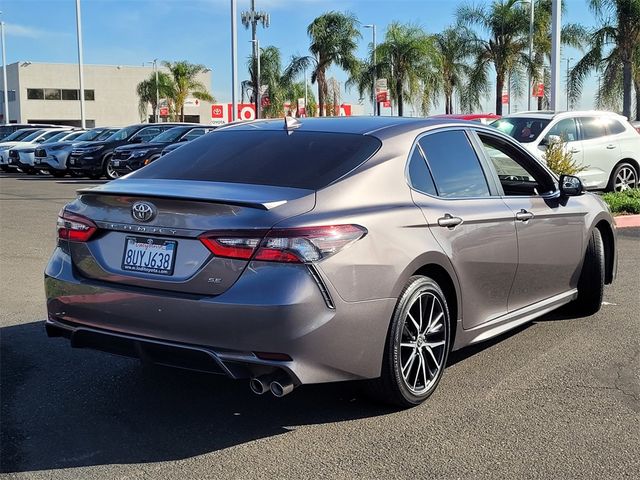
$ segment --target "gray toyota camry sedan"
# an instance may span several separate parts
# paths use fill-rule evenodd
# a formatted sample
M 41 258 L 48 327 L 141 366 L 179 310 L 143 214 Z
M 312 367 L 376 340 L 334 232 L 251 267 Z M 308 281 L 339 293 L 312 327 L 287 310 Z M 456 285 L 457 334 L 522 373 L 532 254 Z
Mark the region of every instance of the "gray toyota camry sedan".
M 78 197 L 62 209 L 57 222 L 58 242 L 45 271 L 48 335 L 69 338 L 71 345 L 139 358 L 143 362 L 207 371 L 249 381 L 252 392 L 283 396 L 302 384 L 362 379 L 368 391 L 382 400 L 402 406 L 418 405 L 434 391 L 443 373 L 449 352 L 500 334 L 566 304 L 578 315 L 591 315 L 600 309 L 604 287 L 616 276 L 616 232 L 611 215 L 599 197 L 584 192 L 578 177 L 557 177 L 508 136 L 482 124 L 443 120 L 370 117 L 259 121 L 223 127 L 168 154 L 137 172 L 95 188 L 78 191 Z

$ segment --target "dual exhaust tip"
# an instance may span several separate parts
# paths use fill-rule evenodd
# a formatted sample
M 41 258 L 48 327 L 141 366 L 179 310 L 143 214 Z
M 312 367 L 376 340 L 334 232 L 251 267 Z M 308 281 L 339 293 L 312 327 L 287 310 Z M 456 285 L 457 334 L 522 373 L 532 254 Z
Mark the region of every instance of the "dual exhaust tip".
M 276 397 L 280 398 L 292 392 L 294 388 L 294 384 L 290 378 L 284 375 L 277 376 L 269 375 L 264 375 L 251 378 L 249 384 L 251 390 L 254 394 L 261 395 L 269 391 Z

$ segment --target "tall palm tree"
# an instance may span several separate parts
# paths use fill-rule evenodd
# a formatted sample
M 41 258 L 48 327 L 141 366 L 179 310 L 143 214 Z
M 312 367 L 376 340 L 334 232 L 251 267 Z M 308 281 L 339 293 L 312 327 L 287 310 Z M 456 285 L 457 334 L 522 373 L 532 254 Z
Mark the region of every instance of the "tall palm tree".
M 197 76 L 206 70 L 205 66 L 197 64 L 192 64 L 186 61 L 170 62 L 166 61 L 162 64 L 168 71 L 172 81 L 172 91 L 170 96 L 173 101 L 175 111 L 180 113 L 180 121 L 184 121 L 184 104 L 188 96 L 192 96 L 200 100 L 214 102 L 214 98 L 208 91 L 205 85 L 197 80 Z
M 266 90 L 264 97 L 259 99 L 262 101 L 262 111 L 265 117 L 276 117 L 281 115 L 286 98 L 286 91 L 290 82 L 289 78 L 283 75 L 280 50 L 275 45 L 260 49 L 260 86 Z M 242 82 L 243 92 L 249 92 L 249 101 L 255 104 L 258 99 L 257 90 L 255 85 L 257 66 L 255 58 L 250 56 L 247 62 L 247 66 L 250 80 Z
M 334 63 L 350 73 L 354 72 L 359 64 L 354 52 L 357 47 L 357 40 L 362 37 L 358 29 L 359 22 L 353 14 L 331 11 L 316 18 L 307 28 L 307 33 L 311 40 L 310 50 L 311 56 L 295 56 L 285 73 L 290 78 L 296 77 L 306 68 L 311 70 L 311 81 L 318 84 L 318 101 L 320 106 L 319 115 L 324 116 L 324 107 L 328 89 L 326 72 Z
M 164 72 L 157 72 L 158 84 L 156 88 L 156 76 L 153 72 L 149 78 L 144 80 L 137 85 L 136 90 L 139 99 L 138 110 L 141 120 L 148 119 L 148 105 L 150 104 L 152 108 L 152 115 L 155 119 L 158 106 L 156 100 L 168 98 L 172 92 L 172 82 L 170 77 Z
M 622 92 L 622 114 L 631 119 L 632 92 L 634 88 L 633 76 L 634 68 L 634 59 L 640 40 L 640 0 L 589 0 L 588 4 L 596 19 L 598 26 L 590 32 L 590 48 L 571 70 L 569 83 L 570 95 L 573 99 L 579 97 L 585 79 L 590 72 L 595 70 L 601 72 L 601 88 L 597 96 L 606 99 L 616 92 L 612 88 L 621 78 Z
M 490 6 L 484 5 L 465 4 L 458 8 L 456 12 L 457 21 L 463 26 L 472 27 L 478 27 L 487 34 L 488 38 L 476 35 L 472 45 L 475 50 L 474 54 L 475 60 L 474 71 L 471 76 L 474 83 L 469 88 L 481 88 L 487 84 L 489 66 L 493 65 L 496 75 L 495 93 L 496 97 L 495 110 L 498 115 L 502 115 L 502 91 L 510 76 L 521 77 L 529 67 L 529 62 L 527 58 L 528 45 L 529 17 L 527 9 L 522 5 L 521 0 L 495 0 Z
M 437 87 L 438 81 L 434 71 L 437 66 L 437 54 L 432 37 L 426 34 L 421 27 L 394 22 L 389 25 L 384 40 L 376 49 L 376 55 L 378 62 L 376 68 L 379 78 L 391 78 L 389 87 L 391 98 L 395 100 L 398 108 L 398 115 L 403 116 L 405 102 L 420 101 L 423 113 L 428 113 L 429 103 L 436 103 L 436 98 L 433 94 Z
M 445 98 L 445 114 L 453 114 L 453 95 L 456 90 L 462 99 L 469 93 L 464 91 L 468 76 L 471 72 L 471 69 L 467 62 L 473 51 L 471 47 L 472 43 L 472 36 L 468 30 L 464 28 L 457 28 L 449 27 L 440 33 L 434 35 L 434 43 L 437 53 L 438 70 L 440 73 L 438 81 Z

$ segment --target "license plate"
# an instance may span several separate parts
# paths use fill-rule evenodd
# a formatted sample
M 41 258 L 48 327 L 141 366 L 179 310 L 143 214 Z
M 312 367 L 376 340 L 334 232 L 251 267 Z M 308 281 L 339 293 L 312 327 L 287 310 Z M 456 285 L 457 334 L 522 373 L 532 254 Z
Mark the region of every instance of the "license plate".
M 71 157 L 69 160 L 69 164 L 71 165 L 75 165 L 75 158 Z
M 172 275 L 174 270 L 175 256 L 177 245 L 177 241 L 159 239 L 147 237 L 130 237 L 126 237 L 122 265 L 123 270 L 164 275 Z
M 112 161 L 112 163 L 114 167 L 118 167 L 120 166 L 120 162 L 116 160 Z
M 41 164 L 42 162 L 39 158 L 35 158 L 34 160 L 34 164 Z

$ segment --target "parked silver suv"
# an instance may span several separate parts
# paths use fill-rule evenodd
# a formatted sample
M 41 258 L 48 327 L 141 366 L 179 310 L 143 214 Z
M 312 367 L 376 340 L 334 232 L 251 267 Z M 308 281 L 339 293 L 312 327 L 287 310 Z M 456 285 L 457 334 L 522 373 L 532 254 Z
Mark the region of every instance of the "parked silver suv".
M 252 391 L 283 396 L 301 384 L 366 379 L 370 393 L 403 407 L 421 403 L 434 391 L 445 369 L 448 351 L 486 340 L 571 302 L 574 312 L 585 316 L 600 310 L 604 284 L 613 282 L 616 271 L 616 235 L 612 218 L 600 197 L 585 193 L 577 176 L 558 179 L 514 140 L 490 127 L 470 122 L 382 117 L 259 121 L 223 127 L 187 144 L 123 178 L 82 192 L 61 211 L 58 221 L 58 242 L 45 272 L 49 335 L 69 337 L 72 345 L 137 357 L 144 361 L 214 372 L 238 379 L 249 379 Z
M 566 147 L 573 155 L 573 159 L 585 169 L 578 174 L 586 189 L 602 189 L 619 191 L 640 186 L 638 182 L 640 169 L 640 134 L 625 118 L 614 113 L 601 111 L 553 112 L 520 112 L 505 116 L 491 124 L 516 139 L 540 160 L 544 161 L 544 153 L 549 142 L 563 139 L 566 143 Z

